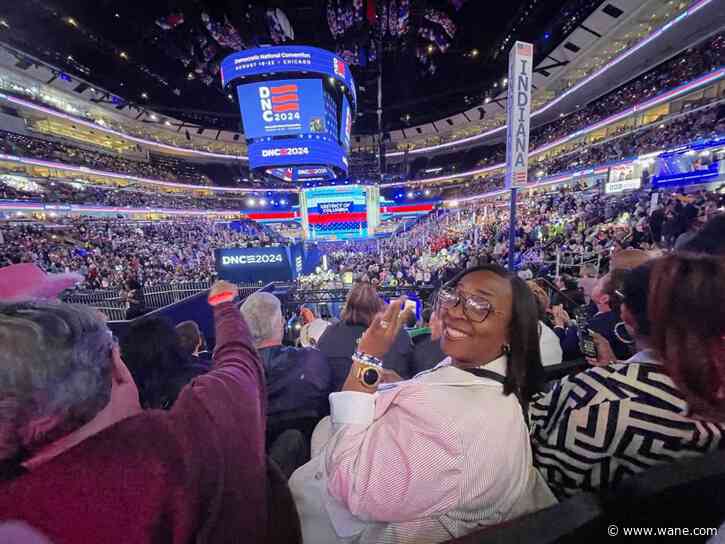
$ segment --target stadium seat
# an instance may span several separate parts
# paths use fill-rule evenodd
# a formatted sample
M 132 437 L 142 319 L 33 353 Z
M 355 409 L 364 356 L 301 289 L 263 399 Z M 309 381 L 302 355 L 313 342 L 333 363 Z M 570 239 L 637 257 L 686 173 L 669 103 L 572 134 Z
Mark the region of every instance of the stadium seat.
M 725 519 L 725 451 L 718 451 L 699 458 L 687 461 L 659 466 L 624 481 L 619 485 L 616 492 L 607 496 L 604 503 L 606 515 L 601 521 L 608 526 L 612 524 L 622 527 L 718 527 Z
M 512 543 L 525 544 L 543 544 L 566 541 L 576 531 L 587 527 L 600 517 L 603 512 L 599 498 L 595 495 L 584 493 L 571 498 L 549 508 L 491 527 L 486 527 L 463 537 L 447 541 L 447 544 L 508 544 Z

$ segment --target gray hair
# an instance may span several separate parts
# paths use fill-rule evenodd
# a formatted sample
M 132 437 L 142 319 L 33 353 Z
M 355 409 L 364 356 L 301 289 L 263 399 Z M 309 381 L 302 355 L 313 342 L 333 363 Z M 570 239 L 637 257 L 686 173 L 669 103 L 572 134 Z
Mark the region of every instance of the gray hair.
M 23 302 L 12 304 L 0 304 L 0 413 L 0 462 L 18 457 L 24 451 L 31 452 L 79 428 L 95 417 L 109 403 L 111 391 L 112 357 L 113 339 L 102 318 L 90 307 L 52 302 Z M 50 416 L 58 418 L 58 424 L 42 435 L 29 431 L 29 425 L 36 419 Z
M 269 340 L 277 338 L 283 323 L 280 300 L 271 293 L 263 292 L 258 292 L 251 295 L 245 300 L 240 309 L 242 315 L 249 327 L 251 333 L 256 344 Z

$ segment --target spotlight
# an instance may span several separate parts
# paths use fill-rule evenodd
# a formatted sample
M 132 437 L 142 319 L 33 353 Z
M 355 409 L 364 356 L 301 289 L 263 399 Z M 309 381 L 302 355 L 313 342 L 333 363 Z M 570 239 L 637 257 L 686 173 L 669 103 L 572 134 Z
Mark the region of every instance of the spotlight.
M 194 78 L 194 74 L 191 72 L 190 71 L 187 75 L 187 80 L 193 80 Z
M 68 17 L 66 20 L 67 23 L 74 27 L 77 27 L 78 25 L 77 21 L 73 18 L 72 17 Z
M 431 194 L 431 191 L 428 189 L 427 188 L 424 192 L 425 195 L 427 196 Z
M 434 52 L 434 46 L 431 44 L 427 46 L 427 51 L 430 55 L 431 54 Z
M 408 198 L 412 198 L 414 197 L 414 193 L 411 191 L 412 192 L 408 192 L 407 195 Z
M 151 114 L 150 117 L 151 120 L 154 121 L 158 121 L 158 116 L 154 114 Z
M 247 205 L 250 206 L 254 206 L 256 204 L 256 200 L 252 198 L 248 198 L 250 199 L 247 199 Z
M 141 94 L 141 98 L 146 99 L 148 99 L 148 94 L 146 92 L 142 92 Z
M 169 126 L 171 126 L 171 122 L 167 120 L 165 120 L 164 123 L 164 125 Z
M 485 105 L 486 104 L 490 103 L 491 99 L 489 96 L 486 96 L 484 100 Z
M 233 96 L 232 94 L 228 94 L 227 96 L 229 100 L 233 100 Z
M 121 51 L 119 54 L 120 57 L 125 60 L 128 60 L 128 55 L 125 51 Z
M 284 199 L 282 199 L 281 201 L 280 199 L 280 204 L 282 205 L 286 205 L 287 203 L 288 202 Z
M 471 52 L 470 55 L 474 58 L 478 56 L 479 54 L 479 50 L 474 48 Z
M 261 198 L 259 202 L 261 206 L 266 206 L 267 204 L 267 200 L 263 198 L 262 200 Z
M 508 81 L 508 78 L 504 77 L 506 78 L 503 78 L 502 82 L 502 86 L 503 86 L 507 85 Z
M 329 78 L 328 76 L 328 80 L 331 85 L 334 85 L 335 81 L 335 78 L 331 76 Z

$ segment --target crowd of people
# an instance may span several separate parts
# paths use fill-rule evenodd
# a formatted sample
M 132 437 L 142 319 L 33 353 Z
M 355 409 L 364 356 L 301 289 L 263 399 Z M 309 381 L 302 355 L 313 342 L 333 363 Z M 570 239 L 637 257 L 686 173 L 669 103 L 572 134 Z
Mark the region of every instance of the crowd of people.
M 532 129 L 529 143 L 532 150 L 587 127 L 656 95 L 688 82 L 725 64 L 725 35 L 719 33 L 696 47 L 687 50 L 604 96 L 560 119 Z M 418 180 L 500 163 L 505 160 L 505 149 L 500 145 L 468 149 L 464 152 L 432 158 L 428 161 L 423 160 L 415 164 L 410 176 Z M 561 171 L 563 167 L 543 164 L 532 170 L 532 176 L 541 169 L 550 174 Z M 644 142 L 639 146 L 616 153 L 615 158 L 622 158 L 641 152 Z M 602 159 L 592 158 L 587 163 L 593 163 Z M 577 144 L 577 150 L 582 151 L 581 145 Z M 675 131 L 670 137 L 677 136 Z M 717 119 L 723 119 L 721 113 Z
M 92 168 L 97 170 L 166 181 L 198 185 L 212 185 L 212 181 L 205 172 L 203 165 L 196 164 L 188 160 L 180 160 L 166 156 L 150 154 L 148 160 L 126 157 L 116 153 L 96 151 L 53 140 L 25 135 L 14 132 L 0 131 L 0 152 L 11 155 L 36 158 Z
M 725 405 L 722 398 L 725 325 L 725 221 L 720 193 L 668 194 L 651 210 L 643 193 L 619 200 L 582 198 L 579 193 L 559 193 L 525 206 L 518 232 L 521 250 L 549 240 L 607 249 L 611 257 L 590 277 L 580 270 L 553 288 L 526 279 L 546 278 L 546 271 L 522 260 L 518 275 L 496 264 L 498 238 L 485 208 L 428 217 L 383 250 L 371 241 L 351 256 L 339 245 L 328 248 L 335 265 L 363 273 L 348 294 L 338 320 L 326 324 L 307 306 L 301 309 L 304 347 L 286 346 L 283 302 L 272 293 L 259 291 L 237 305 L 237 287 L 217 281 L 207 295 L 214 319 L 212 355 L 198 326 L 192 322 L 174 323 L 158 315 L 135 320 L 118 341 L 94 310 L 50 300 L 68 285 L 68 274 L 50 275 L 27 263 L 0 268 L 0 396 L 4 407 L 0 414 L 0 521 L 16 521 L 0 530 L 21 531 L 28 542 L 126 538 L 129 542 L 149 542 L 168 537 L 186 541 L 203 536 L 215 542 L 284 542 L 439 543 L 550 508 L 583 493 L 606 493 L 611 499 L 630 480 L 656 466 L 691 462 L 725 447 Z M 403 298 L 384 303 L 375 286 L 397 259 L 410 279 L 405 260 L 453 254 L 431 279 L 438 289 L 419 324 Z M 590 333 L 593 352 L 579 343 L 585 358 L 562 378 L 547 378 L 548 321 L 561 351 L 571 334 Z M 672 519 L 669 497 L 656 502 L 660 525 L 717 527 L 725 518 L 721 503 L 705 494 L 693 509 Z M 605 510 L 594 526 L 576 527 L 582 539 L 593 538 L 611 524 L 617 509 Z M 186 224 L 189 242 L 230 233 Z M 570 320 L 566 307 L 575 306 L 589 321 Z M 610 222 L 624 225 L 623 236 L 609 237 Z M 154 251 L 180 233 L 167 230 Z M 717 479 L 697 485 L 720 488 Z
M 109 289 L 124 290 L 131 280 L 146 286 L 196 281 L 211 281 L 215 276 L 214 249 L 226 247 L 262 247 L 285 242 L 282 238 L 254 222 L 246 220 L 234 222 L 233 227 L 207 220 L 191 220 L 156 222 L 130 222 L 123 220 L 78 219 L 60 222 L 52 226 L 33 224 L 21 226 L 0 226 L 0 266 L 24 262 L 32 262 L 51 272 L 79 272 L 85 277 L 79 287 L 83 289 Z

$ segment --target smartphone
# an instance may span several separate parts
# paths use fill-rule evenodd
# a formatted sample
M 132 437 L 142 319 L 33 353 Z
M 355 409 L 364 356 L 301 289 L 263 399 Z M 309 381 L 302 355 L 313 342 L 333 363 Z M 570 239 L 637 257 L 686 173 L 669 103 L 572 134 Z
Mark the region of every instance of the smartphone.
M 403 307 L 402 308 L 403 311 L 409 311 L 415 315 L 416 314 L 417 306 L 416 302 L 412 300 L 406 300 Z
M 596 344 L 594 341 L 593 335 L 591 329 L 584 328 L 579 330 L 579 346 L 581 351 L 586 357 L 596 359 L 598 358 L 598 352 Z

